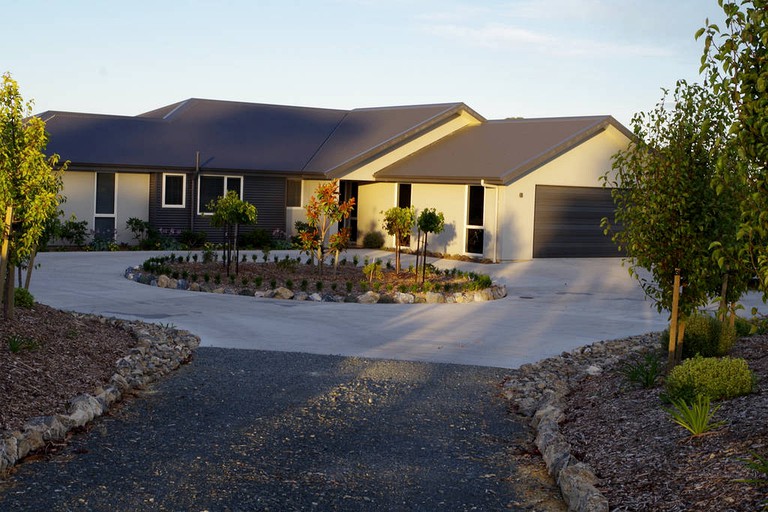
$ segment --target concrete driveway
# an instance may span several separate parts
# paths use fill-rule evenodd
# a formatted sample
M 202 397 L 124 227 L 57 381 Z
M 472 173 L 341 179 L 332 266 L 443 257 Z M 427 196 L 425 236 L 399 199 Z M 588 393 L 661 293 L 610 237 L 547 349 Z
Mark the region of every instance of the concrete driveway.
M 45 253 L 38 256 L 41 267 L 34 272 L 31 291 L 39 302 L 62 309 L 152 322 L 169 323 L 201 335 L 203 346 L 270 350 L 479 365 L 512 368 L 592 342 L 664 329 L 666 315 L 658 314 L 618 259 L 546 259 L 491 265 L 482 265 L 446 260 L 435 261 L 437 267 L 460 267 L 490 274 L 494 280 L 507 285 L 508 298 L 487 303 L 418 305 L 381 304 L 373 305 L 299 302 L 162 289 L 128 281 L 122 276 L 125 269 L 159 253 L 142 252 L 96 253 Z M 391 252 L 349 251 L 360 256 L 392 258 Z

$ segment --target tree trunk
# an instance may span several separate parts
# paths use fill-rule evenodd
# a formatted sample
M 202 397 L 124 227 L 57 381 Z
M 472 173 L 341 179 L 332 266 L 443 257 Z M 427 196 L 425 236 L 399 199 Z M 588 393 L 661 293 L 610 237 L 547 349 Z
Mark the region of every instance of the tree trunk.
M 720 298 L 721 296 L 720 303 L 718 310 L 718 317 L 721 322 L 725 322 L 728 309 L 728 303 L 726 298 L 728 287 L 728 273 L 726 268 L 726 272 L 723 276 L 722 284 Z
M 670 320 L 667 369 L 671 371 L 676 364 L 676 359 L 678 334 L 678 310 L 680 290 L 680 269 L 675 269 L 672 308 Z
M 396 274 L 400 274 L 400 246 L 401 240 L 399 235 L 395 237 L 396 247 L 395 246 L 396 265 Z
M 424 241 L 422 261 L 422 286 L 425 282 L 426 270 L 426 265 L 427 245 L 427 241 L 428 233 L 424 232 Z
M 682 360 L 682 352 L 683 348 L 684 336 L 686 325 L 686 319 L 681 319 L 678 324 L 677 341 L 675 352 L 675 365 L 679 364 Z
M 27 270 L 24 282 L 24 289 L 29 290 L 32 272 L 34 268 L 34 265 L 37 251 L 33 250 L 30 256 Z
M 12 206 L 7 206 L 3 224 L 0 230 L 0 237 L 2 238 L 2 242 L 0 245 L 0 302 L 5 302 L 4 297 L 5 284 L 8 273 L 9 249 L 10 229 L 11 229 L 13 209 Z
M 233 240 L 235 255 L 235 274 L 239 276 L 239 262 L 240 262 L 238 241 L 239 231 L 239 224 L 236 223 L 234 226 L 234 240 Z
M 7 276 L 5 282 L 5 288 L 4 293 L 5 297 L 3 303 L 3 312 L 5 320 L 14 320 L 14 303 L 15 281 L 13 269 L 12 267 L 8 266 L 7 271 Z

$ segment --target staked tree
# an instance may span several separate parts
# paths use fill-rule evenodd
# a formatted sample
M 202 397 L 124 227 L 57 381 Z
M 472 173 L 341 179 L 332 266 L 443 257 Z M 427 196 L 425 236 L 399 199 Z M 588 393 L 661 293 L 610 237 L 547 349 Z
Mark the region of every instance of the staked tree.
M 61 176 L 67 164 L 59 165 L 59 155 L 46 156 L 44 152 L 47 142 L 44 120 L 32 116 L 32 102 L 24 102 L 17 83 L 8 72 L 2 76 L 2 87 L 0 91 L 0 213 L 0 229 L 2 233 L 2 243 L 0 247 L 0 289 L 2 293 L 4 319 L 12 319 L 14 315 L 14 294 L 15 286 L 14 267 L 31 259 L 46 229 L 49 219 L 56 216 L 61 202 L 60 192 L 62 185 Z
M 603 219 L 603 226 L 618 246 L 626 250 L 630 274 L 638 279 L 645 293 L 655 304 L 658 310 L 670 312 L 669 365 L 674 365 L 681 357 L 686 320 L 695 309 L 703 305 L 720 292 L 724 276 L 713 258 L 711 247 L 715 241 L 732 240 L 738 209 L 728 190 L 711 186 L 724 167 L 717 165 L 732 156 L 726 135 L 730 120 L 716 97 L 703 87 L 679 81 L 668 106 L 668 90 L 652 112 L 635 114 L 632 121 L 635 138 L 626 149 L 613 156 L 612 169 L 603 176 L 604 186 L 610 186 L 616 207 L 614 220 Z M 643 279 L 640 269 L 648 270 L 652 279 Z M 683 291 L 678 297 L 680 287 L 675 284 L 681 282 Z M 734 277 L 734 290 L 740 289 Z
M 400 248 L 406 238 L 410 235 L 415 223 L 415 211 L 413 207 L 393 207 L 384 212 L 383 229 L 390 235 L 395 236 L 396 272 L 399 273 L 401 268 L 400 256 L 401 252 Z
M 421 282 L 424 284 L 426 272 L 426 264 L 428 233 L 440 234 L 444 229 L 445 223 L 443 212 L 438 212 L 433 208 L 426 208 L 420 212 L 416 222 L 419 231 L 424 233 L 424 240 L 422 254 L 422 277 Z
M 211 225 L 217 227 L 224 227 L 225 245 L 224 262 L 228 277 L 230 274 L 232 261 L 235 260 L 235 273 L 239 274 L 239 249 L 237 243 L 239 232 L 239 226 L 254 224 L 257 220 L 257 210 L 255 206 L 241 199 L 236 191 L 228 191 L 226 195 L 210 202 L 208 207 L 213 213 L 211 220 Z

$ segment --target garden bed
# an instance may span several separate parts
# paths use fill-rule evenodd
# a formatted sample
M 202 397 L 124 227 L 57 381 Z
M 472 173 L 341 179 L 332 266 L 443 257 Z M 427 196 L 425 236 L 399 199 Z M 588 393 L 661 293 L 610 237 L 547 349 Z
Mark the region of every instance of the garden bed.
M 264 257 L 232 263 L 228 276 L 226 266 L 219 261 L 198 262 L 189 257 L 170 255 L 165 257 L 151 258 L 139 266 L 126 269 L 125 276 L 133 281 L 165 288 L 299 300 L 346 302 L 439 302 L 456 303 L 493 300 L 506 296 L 506 287 L 493 284 L 489 276 L 455 269 L 440 270 L 429 264 L 424 282 L 412 267 L 397 273 L 388 262 L 379 264 L 372 277 L 370 273 L 373 262 L 343 261 L 336 267 L 326 264 L 321 274 L 318 267 L 305 259 L 285 257 L 265 261 Z

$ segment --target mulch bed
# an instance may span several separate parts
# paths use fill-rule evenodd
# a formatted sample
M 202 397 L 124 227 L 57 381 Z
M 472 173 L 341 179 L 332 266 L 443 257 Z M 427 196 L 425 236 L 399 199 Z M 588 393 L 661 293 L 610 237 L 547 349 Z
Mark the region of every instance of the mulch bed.
M 599 488 L 608 499 L 612 510 L 630 511 L 716 511 L 758 511 L 768 498 L 768 484 L 745 483 L 741 480 L 767 477 L 747 468 L 743 461 L 754 453 L 768 455 L 768 336 L 753 336 L 739 341 L 730 355 L 746 359 L 758 379 L 756 391 L 749 395 L 722 402 L 714 419 L 727 421 L 726 426 L 709 435 L 692 440 L 684 429 L 671 421 L 659 396 L 661 388 L 647 390 L 632 388 L 616 368 L 585 380 L 567 397 L 568 413 L 562 430 L 573 447 L 573 454 L 590 465 L 600 480 Z

